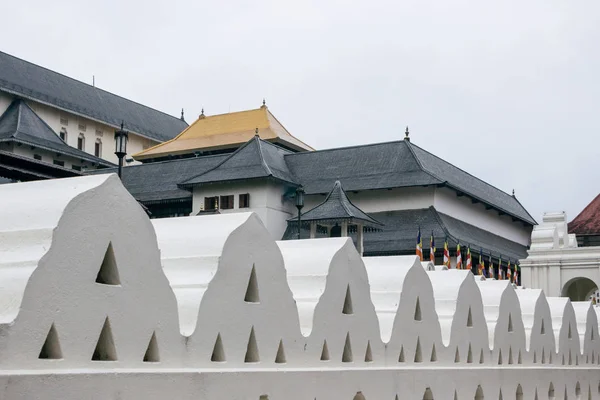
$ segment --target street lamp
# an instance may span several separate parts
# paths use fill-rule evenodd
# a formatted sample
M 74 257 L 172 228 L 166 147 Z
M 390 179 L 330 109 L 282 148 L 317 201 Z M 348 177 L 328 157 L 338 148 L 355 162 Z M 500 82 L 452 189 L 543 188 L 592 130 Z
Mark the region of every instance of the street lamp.
M 298 224 L 298 232 L 297 239 L 300 239 L 301 229 L 301 210 L 304 206 L 304 195 L 305 193 L 301 185 L 296 190 L 296 206 L 298 210 L 297 222 Z
M 115 131 L 114 135 L 115 143 L 115 155 L 119 158 L 118 169 L 118 174 L 119 178 L 122 178 L 122 174 L 123 160 L 127 153 L 128 132 L 123 129 L 123 121 L 119 130 Z

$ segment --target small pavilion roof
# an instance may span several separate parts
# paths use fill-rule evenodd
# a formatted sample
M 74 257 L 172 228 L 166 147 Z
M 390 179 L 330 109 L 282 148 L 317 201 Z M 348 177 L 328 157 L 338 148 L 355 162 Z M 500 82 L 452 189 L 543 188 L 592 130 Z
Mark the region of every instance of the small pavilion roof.
M 317 221 L 330 222 L 345 220 L 352 222 L 359 222 L 365 225 L 378 226 L 382 224 L 369 216 L 351 202 L 342 187 L 340 181 L 336 181 L 333 188 L 322 203 L 300 215 L 303 222 Z M 296 219 L 293 218 L 288 221 L 292 222 Z
M 579 215 L 568 224 L 568 229 L 569 233 L 573 233 L 579 235 L 595 235 L 600 234 L 600 195 L 599 195 L 581 211 Z

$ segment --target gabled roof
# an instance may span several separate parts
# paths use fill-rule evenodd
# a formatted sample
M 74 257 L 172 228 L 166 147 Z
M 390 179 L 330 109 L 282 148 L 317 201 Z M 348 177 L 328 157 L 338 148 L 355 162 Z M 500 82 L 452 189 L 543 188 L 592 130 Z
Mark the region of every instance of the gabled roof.
M 262 178 L 272 178 L 277 180 L 295 185 L 295 181 L 293 177 L 290 173 L 284 160 L 284 155 L 290 152 L 254 136 L 253 138 L 233 153 L 229 154 L 223 161 L 211 169 L 181 183 L 181 187 L 187 187 L 204 184 Z
M 0 142 L 14 142 L 37 147 L 92 163 L 107 166 L 114 166 L 114 164 L 67 145 L 25 102 L 23 100 L 17 99 L 12 102 L 7 109 L 0 117 Z
M 178 187 L 178 183 L 211 169 L 229 156 L 229 154 L 174 160 L 127 166 L 122 169 L 122 182 L 135 199 L 147 204 L 170 201 L 191 201 L 193 195 L 190 191 Z M 88 171 L 88 174 L 117 173 L 116 168 Z
M 333 188 L 329 193 L 323 202 L 310 210 L 303 213 L 301 218 L 303 222 L 318 221 L 328 221 L 345 220 L 353 222 L 355 221 L 365 223 L 368 225 L 380 225 L 382 224 L 372 218 L 357 207 L 349 200 L 340 182 L 336 181 Z M 295 217 L 287 221 L 294 222 Z
M 579 235 L 600 235 L 600 194 L 582 210 L 579 215 L 568 224 L 568 229 L 569 233 L 573 233 Z
M 473 253 L 478 255 L 482 248 L 484 255 L 484 259 L 487 265 L 490 250 L 495 261 L 501 256 L 505 264 L 509 258 L 513 261 L 527 257 L 527 247 L 441 213 L 433 207 L 425 209 L 403 210 L 370 213 L 371 216 L 383 225 L 377 230 L 364 234 L 364 254 L 368 256 L 405 254 L 414 254 L 417 232 L 420 227 L 423 237 L 423 250 L 427 257 L 429 253 L 429 238 L 432 231 L 434 235 L 438 257 L 442 252 L 444 240 L 448 238 L 450 249 L 454 250 L 459 240 L 464 252 L 469 244 Z M 296 238 L 297 228 L 290 222 L 283 238 L 284 240 Z M 323 233 L 317 232 L 317 237 L 326 237 Z M 355 238 L 355 233 L 351 232 L 351 236 Z
M 7 54 L 0 51 L 0 91 L 45 104 L 118 128 L 123 120 L 127 129 L 133 132 L 157 141 L 163 141 L 171 139 L 187 127 L 185 121 L 116 95 Z
M 176 155 L 191 154 L 197 151 L 209 151 L 220 150 L 237 147 L 251 139 L 258 134 L 263 139 L 295 151 L 313 150 L 312 148 L 290 134 L 272 114 L 265 105 L 257 109 L 210 116 L 202 115 L 178 136 L 173 139 L 133 155 L 135 160 L 156 159 Z
M 532 225 L 537 223 L 514 197 L 465 172 L 440 158 L 425 151 L 406 140 L 399 141 L 292 154 L 286 155 L 285 159 L 290 171 L 304 188 L 307 194 L 327 193 L 332 181 L 340 180 L 346 190 L 352 191 L 421 186 L 440 185 L 447 186 L 478 201 L 489 205 L 501 212 Z

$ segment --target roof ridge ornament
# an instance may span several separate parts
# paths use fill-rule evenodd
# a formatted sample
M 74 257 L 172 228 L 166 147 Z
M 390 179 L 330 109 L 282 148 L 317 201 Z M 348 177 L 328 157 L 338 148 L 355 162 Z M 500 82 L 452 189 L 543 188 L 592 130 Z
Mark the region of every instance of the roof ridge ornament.
M 512 196 L 515 197 L 517 197 L 515 195 L 515 191 L 513 187 L 512 192 Z
M 409 127 L 407 126 L 406 125 L 405 136 L 404 140 L 409 141 L 410 141 L 409 132 Z
M 261 109 L 265 109 L 267 108 L 266 103 L 265 97 L 264 99 L 263 97 Z
M 185 121 L 184 114 L 184 108 L 182 108 L 181 111 L 181 115 L 180 119 L 183 121 Z
M 201 110 L 201 115 L 200 113 L 199 119 L 203 119 L 205 118 L 204 109 L 203 107 Z
M 255 129 L 255 136 L 258 137 L 259 137 L 259 130 L 257 126 Z

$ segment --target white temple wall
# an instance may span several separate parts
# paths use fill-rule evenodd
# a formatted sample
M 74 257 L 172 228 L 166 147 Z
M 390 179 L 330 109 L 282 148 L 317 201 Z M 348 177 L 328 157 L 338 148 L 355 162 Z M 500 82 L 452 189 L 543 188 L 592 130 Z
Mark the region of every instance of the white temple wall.
M 500 216 L 496 210 L 486 210 L 483 204 L 473 204 L 471 200 L 468 196 L 464 196 L 458 197 L 455 191 L 444 187 L 435 189 L 434 206 L 438 212 L 448 215 L 463 222 L 468 223 L 525 246 L 529 246 L 531 234 L 531 228 L 524 227 L 521 223 L 513 222 L 510 216 Z
M 599 308 L 562 298 L 546 298 L 541 290 L 515 289 L 504 282 L 481 282 L 465 270 L 427 271 L 415 257 L 374 258 L 365 264 L 348 238 L 274 242 L 260 219 L 251 213 L 150 220 L 113 174 L 0 186 L 0 399 L 250 399 L 441 399 L 486 398 L 521 399 L 569 398 L 600 399 L 600 367 L 598 325 Z M 521 350 L 521 364 L 513 351 L 513 364 L 508 361 L 511 348 Z M 540 362 L 540 351 L 549 353 L 545 362 Z M 437 343 L 435 359 L 428 344 Z M 323 342 L 328 341 L 327 357 L 323 357 Z M 404 361 L 398 356 L 404 346 Z

